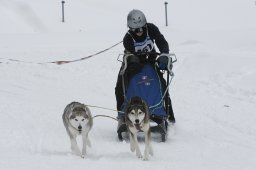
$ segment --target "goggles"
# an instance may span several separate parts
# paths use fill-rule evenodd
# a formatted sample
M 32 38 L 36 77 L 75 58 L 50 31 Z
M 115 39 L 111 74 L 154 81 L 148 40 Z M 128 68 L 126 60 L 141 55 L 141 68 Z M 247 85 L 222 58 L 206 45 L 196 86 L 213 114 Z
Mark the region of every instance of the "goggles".
M 142 30 L 147 26 L 142 26 L 144 27 L 136 28 L 130 28 L 131 31 L 135 33 L 139 33 L 144 31 Z

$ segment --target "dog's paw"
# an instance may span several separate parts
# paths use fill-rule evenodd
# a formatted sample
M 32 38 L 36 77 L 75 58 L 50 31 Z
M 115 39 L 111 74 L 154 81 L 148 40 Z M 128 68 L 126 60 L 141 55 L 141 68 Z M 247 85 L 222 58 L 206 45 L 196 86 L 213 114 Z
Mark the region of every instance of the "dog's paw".
M 83 148 L 81 155 L 84 156 L 87 154 L 86 149 Z
M 83 155 L 82 153 L 81 158 L 83 158 L 84 160 L 85 156 L 84 153 Z
M 144 156 L 143 159 L 143 161 L 148 161 L 149 159 L 149 157 L 148 156 Z
M 147 149 L 145 149 L 143 160 L 145 161 L 149 159 L 149 155 L 152 155 L 153 153 L 151 149 L 149 148 Z
M 142 158 L 142 154 L 140 152 L 136 152 L 136 156 L 139 158 Z

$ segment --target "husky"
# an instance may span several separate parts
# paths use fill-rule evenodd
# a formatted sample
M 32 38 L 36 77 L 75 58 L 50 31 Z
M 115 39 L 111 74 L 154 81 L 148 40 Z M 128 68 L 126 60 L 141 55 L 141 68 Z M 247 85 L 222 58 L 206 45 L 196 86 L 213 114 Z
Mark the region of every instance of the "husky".
M 132 152 L 136 151 L 136 156 L 139 158 L 144 158 L 142 159 L 147 161 L 149 157 L 149 153 L 153 157 L 153 153 L 151 143 L 150 121 L 150 118 L 148 106 L 140 97 L 134 96 L 136 97 L 132 97 L 130 101 L 128 102 L 127 107 L 125 113 L 125 122 L 129 136 L 130 140 L 130 148 Z M 137 137 L 138 132 L 144 132 L 145 140 L 145 144 L 144 157 L 142 157 L 138 142 Z
M 91 145 L 90 141 L 88 137 L 88 134 L 91 129 L 93 125 L 93 119 L 90 111 L 88 107 L 85 106 L 85 105 L 78 102 L 73 102 L 69 104 L 66 107 L 62 116 L 63 122 L 66 129 L 67 133 L 70 138 L 71 144 L 71 149 L 73 153 L 80 156 L 84 158 L 86 154 L 86 145 L 90 147 Z M 78 135 L 82 135 L 82 153 L 80 150 L 77 144 L 77 143 L 76 139 Z

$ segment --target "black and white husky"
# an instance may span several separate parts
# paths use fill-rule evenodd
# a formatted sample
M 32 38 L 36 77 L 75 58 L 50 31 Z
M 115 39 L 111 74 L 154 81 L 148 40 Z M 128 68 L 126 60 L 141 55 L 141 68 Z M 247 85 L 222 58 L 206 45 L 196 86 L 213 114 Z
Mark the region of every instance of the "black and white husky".
M 78 102 L 73 102 L 69 104 L 66 107 L 62 116 L 64 125 L 68 134 L 70 138 L 71 144 L 71 149 L 73 153 L 82 157 L 83 159 L 86 154 L 86 145 L 91 146 L 90 139 L 89 141 L 88 134 L 91 129 L 93 125 L 93 121 L 91 113 L 88 107 L 85 106 L 85 105 Z M 80 150 L 77 144 L 77 143 L 76 139 L 77 135 L 82 135 L 82 153 Z
M 153 153 L 151 143 L 150 121 L 150 119 L 149 110 L 147 104 L 141 98 L 136 96 L 136 97 L 131 98 L 131 99 L 127 105 L 126 111 L 125 114 L 125 122 L 127 126 L 129 136 L 130 140 L 130 148 L 132 152 L 136 151 L 136 154 L 138 158 L 142 158 L 142 155 L 138 144 L 137 135 L 138 132 L 144 132 L 145 136 L 145 147 L 143 160 L 148 160 L 149 156 L 149 153 L 152 157 Z

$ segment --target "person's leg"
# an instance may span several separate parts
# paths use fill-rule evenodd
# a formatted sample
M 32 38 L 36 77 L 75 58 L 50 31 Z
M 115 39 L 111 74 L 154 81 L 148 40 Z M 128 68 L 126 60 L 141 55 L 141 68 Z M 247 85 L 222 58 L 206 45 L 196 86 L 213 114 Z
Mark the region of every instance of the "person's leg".
M 122 76 L 120 75 L 118 75 L 117 81 L 115 89 L 116 102 L 117 106 L 116 106 L 118 111 L 122 110 L 121 109 L 121 107 L 124 101 L 123 89 L 122 84 Z

